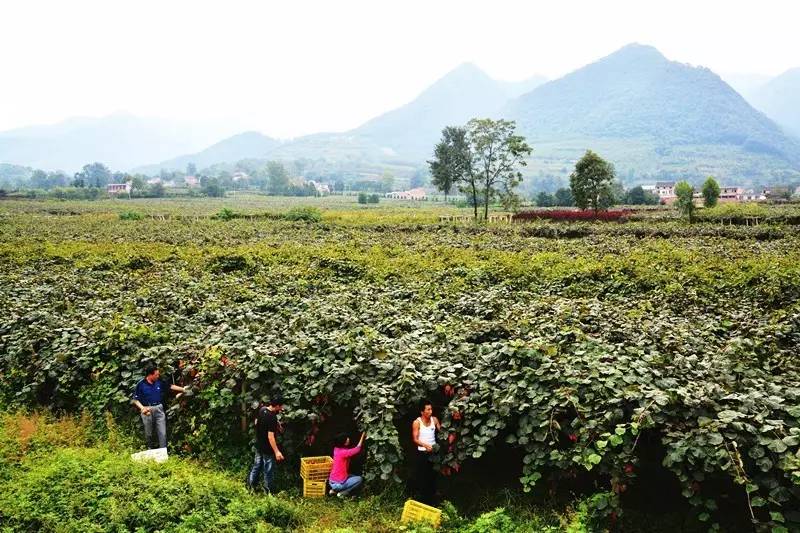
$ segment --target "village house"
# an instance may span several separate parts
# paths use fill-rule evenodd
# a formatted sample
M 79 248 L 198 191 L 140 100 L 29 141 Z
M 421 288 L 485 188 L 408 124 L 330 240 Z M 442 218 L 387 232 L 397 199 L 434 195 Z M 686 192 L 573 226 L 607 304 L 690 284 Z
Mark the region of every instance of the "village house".
M 738 202 L 743 201 L 743 197 L 745 192 L 743 188 L 735 186 L 721 186 L 720 189 L 719 202 Z
M 191 188 L 200 186 L 200 179 L 195 176 L 185 176 L 184 178 L 184 182 L 187 187 Z
M 675 182 L 660 181 L 662 182 L 657 182 L 653 185 L 646 185 L 642 186 L 642 189 L 653 194 L 659 198 L 662 204 L 672 203 L 676 198 L 674 191 L 675 186 Z
M 725 203 L 752 201 L 758 201 L 766 199 L 765 193 L 756 193 L 751 189 L 746 191 L 743 187 L 737 186 L 720 186 L 720 192 L 719 201 Z M 662 204 L 668 205 L 673 203 L 677 198 L 675 194 L 675 182 L 657 182 L 653 185 L 643 185 L 642 189 L 657 196 Z M 702 202 L 702 192 L 701 188 L 696 188 L 694 195 L 695 202 Z
M 418 200 L 416 201 L 426 200 L 427 196 L 425 190 L 421 188 L 416 188 L 405 191 L 396 191 L 390 192 L 385 195 L 388 198 L 398 199 L 405 200 Z
M 124 194 L 129 194 L 131 190 L 131 182 L 125 182 L 127 183 L 109 184 L 107 185 L 106 190 L 107 194 L 111 195 Z
M 312 180 L 308 180 L 308 184 L 312 185 L 315 189 L 318 195 L 322 196 L 327 195 L 331 193 L 331 189 L 327 183 L 322 183 Z

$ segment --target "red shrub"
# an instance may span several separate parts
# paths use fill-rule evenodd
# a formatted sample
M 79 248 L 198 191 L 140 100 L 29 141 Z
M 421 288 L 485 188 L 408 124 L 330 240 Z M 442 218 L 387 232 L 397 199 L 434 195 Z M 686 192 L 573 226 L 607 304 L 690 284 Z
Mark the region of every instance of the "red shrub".
M 591 210 L 557 209 L 541 209 L 539 210 L 525 211 L 515 214 L 513 218 L 516 221 L 522 221 L 544 219 L 558 221 L 590 221 L 594 220 L 605 221 L 621 221 L 634 211 L 625 209 L 621 210 L 600 211 L 596 214 Z

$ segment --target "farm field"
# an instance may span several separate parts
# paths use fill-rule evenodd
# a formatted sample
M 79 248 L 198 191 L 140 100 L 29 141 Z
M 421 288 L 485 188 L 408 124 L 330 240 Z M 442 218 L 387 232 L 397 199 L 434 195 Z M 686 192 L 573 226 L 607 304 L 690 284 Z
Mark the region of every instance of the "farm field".
M 250 419 L 254 403 L 280 389 L 287 399 L 285 444 L 292 472 L 300 456 L 328 454 L 327 440 L 336 430 L 366 429 L 370 434 L 364 471 L 372 504 L 361 513 L 393 513 L 409 473 L 409 426 L 421 398 L 430 397 L 443 424 L 445 442 L 439 457 L 442 493 L 466 519 L 451 521 L 451 530 L 651 530 L 655 518 L 668 530 L 789 531 L 800 529 L 800 228 L 792 223 L 796 206 L 723 208 L 700 213 L 701 222 L 690 226 L 665 210 L 642 212 L 622 223 L 534 221 L 508 225 L 439 224 L 438 215 L 468 213 L 455 207 L 392 202 L 360 207 L 353 197 L 292 200 L 244 195 L 238 198 L 75 202 L 0 200 L 0 406 L 7 414 L 4 429 L 22 412 L 43 409 L 68 417 L 83 414 L 89 421 L 80 433 L 95 436 L 79 445 L 112 469 L 121 467 L 113 454 L 137 446 L 138 420 L 128 401 L 145 359 L 155 359 L 176 383 L 191 384 L 194 394 L 171 405 L 170 446 L 180 458 L 170 473 L 200 465 L 236 484 L 250 459 Z M 290 492 L 277 500 L 288 508 L 259 516 L 259 501 L 242 493 L 238 507 L 281 530 L 375 530 L 378 526 L 357 518 L 347 521 L 347 502 L 326 524 L 324 503 L 304 502 Z M 0 482 L 20 487 L 43 475 L 35 451 L 2 456 Z M 0 520 L 22 529 L 57 529 L 58 518 L 36 514 L 0 501 Z M 501 505 L 508 490 L 515 496 L 501 527 L 476 529 L 479 515 Z M 70 442 L 40 450 L 80 470 Z M 284 215 L 293 208 L 317 208 L 315 220 L 288 220 Z M 722 219 L 762 216 L 759 226 L 723 225 Z M 59 502 L 79 524 L 81 506 L 77 499 Z M 233 520 L 234 512 L 220 506 L 218 513 Z M 281 480 L 296 491 L 297 479 Z M 390 518 L 379 529 L 394 531 Z

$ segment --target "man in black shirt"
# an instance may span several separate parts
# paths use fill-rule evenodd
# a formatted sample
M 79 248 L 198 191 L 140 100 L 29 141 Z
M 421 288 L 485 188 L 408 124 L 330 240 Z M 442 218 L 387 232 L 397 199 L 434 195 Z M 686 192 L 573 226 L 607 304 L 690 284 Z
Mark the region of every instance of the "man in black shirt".
M 270 494 L 274 487 L 274 474 L 277 462 L 283 461 L 284 457 L 278 447 L 276 437 L 280 430 L 280 425 L 277 415 L 283 410 L 283 398 L 275 397 L 269 401 L 269 406 L 260 406 L 255 424 L 256 442 L 255 459 L 248 476 L 247 483 L 250 489 L 255 490 L 259 472 L 263 472 L 263 485 L 266 493 Z

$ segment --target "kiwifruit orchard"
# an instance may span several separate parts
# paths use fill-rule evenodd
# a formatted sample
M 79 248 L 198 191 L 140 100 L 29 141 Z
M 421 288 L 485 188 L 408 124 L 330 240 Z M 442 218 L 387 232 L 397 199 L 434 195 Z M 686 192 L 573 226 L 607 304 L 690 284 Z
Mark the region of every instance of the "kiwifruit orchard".
M 129 401 L 146 359 L 155 360 L 176 383 L 191 385 L 192 394 L 175 401 L 170 408 L 170 445 L 175 453 L 206 458 L 236 452 L 247 462 L 254 406 L 279 390 L 287 399 L 285 445 L 291 459 L 329 452 L 325 436 L 340 427 L 368 430 L 367 485 L 375 490 L 407 479 L 408 430 L 422 398 L 431 398 L 444 427 L 438 469 L 449 484 L 489 471 L 510 489 L 540 494 L 564 488 L 594 494 L 595 511 L 609 528 L 638 492 L 682 495 L 695 518 L 713 528 L 732 523 L 762 530 L 790 531 L 800 527 L 800 226 L 792 225 L 792 207 L 764 208 L 759 226 L 725 225 L 731 212 L 701 211 L 699 223 L 689 225 L 667 211 L 655 210 L 624 221 L 568 223 L 542 220 L 511 224 L 438 223 L 438 215 L 456 208 L 412 207 L 399 202 L 359 208 L 353 199 L 307 200 L 288 217 L 290 207 L 248 197 L 232 200 L 67 202 L 8 200 L 0 202 L 0 400 L 3 409 L 50 409 L 59 413 L 87 412 L 101 420 L 107 412 L 136 431 L 137 416 Z

